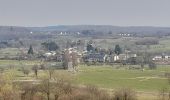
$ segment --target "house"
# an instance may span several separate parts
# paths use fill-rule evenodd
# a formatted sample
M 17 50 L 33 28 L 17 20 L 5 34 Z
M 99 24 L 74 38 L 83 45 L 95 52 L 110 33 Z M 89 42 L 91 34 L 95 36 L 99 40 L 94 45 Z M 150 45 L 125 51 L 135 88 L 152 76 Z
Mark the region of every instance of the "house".
M 165 59 L 170 59 L 170 56 L 169 55 L 165 55 Z
M 84 55 L 83 60 L 86 62 L 105 62 L 106 60 L 107 55 L 105 54 L 95 53 L 92 53 Z
M 164 55 L 158 55 L 153 57 L 152 60 L 155 61 L 168 60 L 170 60 L 170 56 L 168 55 L 162 54 Z
M 128 33 L 127 33 L 120 33 L 119 36 L 121 36 L 128 37 L 132 35 Z
M 63 55 L 58 53 L 57 52 L 57 55 L 55 51 L 49 51 L 51 52 L 47 52 L 40 56 L 42 58 L 43 58 L 48 61 L 53 61 L 62 62 L 63 60 Z
M 63 60 L 63 55 L 61 54 L 57 54 L 56 57 L 56 61 L 58 62 L 62 62 Z
M 106 62 L 113 63 L 115 58 L 114 57 L 116 56 L 111 55 L 107 55 L 106 60 Z
M 114 61 L 119 61 L 126 60 L 133 57 L 137 57 L 137 54 L 129 53 L 131 54 L 126 54 L 114 55 L 113 59 L 114 57 Z
M 152 58 L 153 61 L 162 60 L 164 58 L 161 56 L 156 56 Z
M 153 57 L 152 60 L 154 62 L 157 64 L 170 64 L 170 56 L 169 55 L 161 54 L 163 55 L 158 55 Z
M 56 54 L 56 52 L 54 51 L 50 51 L 52 52 L 48 52 L 43 55 L 43 56 L 47 58 L 53 56 L 57 55 Z

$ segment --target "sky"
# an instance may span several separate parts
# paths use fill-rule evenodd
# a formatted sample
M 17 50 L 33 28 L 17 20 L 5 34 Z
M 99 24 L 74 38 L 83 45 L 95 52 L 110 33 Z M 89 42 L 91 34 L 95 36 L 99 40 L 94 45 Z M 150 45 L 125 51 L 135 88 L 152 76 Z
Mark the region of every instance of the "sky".
M 104 25 L 125 26 L 153 26 L 170 27 L 170 0 L 0 0 L 0 25 L 7 26 L 44 26 L 67 25 Z

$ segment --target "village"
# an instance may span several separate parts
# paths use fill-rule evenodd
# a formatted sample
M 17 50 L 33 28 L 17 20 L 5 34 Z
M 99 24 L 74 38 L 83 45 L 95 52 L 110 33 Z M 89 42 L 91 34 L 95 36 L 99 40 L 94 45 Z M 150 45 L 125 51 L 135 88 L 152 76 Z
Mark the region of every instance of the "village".
M 170 100 L 170 20 L 170 14 L 168 9 L 170 9 L 170 0 L 0 0 L 0 100 Z
M 86 50 L 78 49 L 76 46 L 63 49 L 64 50 L 56 51 L 47 51 L 44 53 L 40 53 L 42 54 L 35 57 L 37 58 L 33 57 L 34 55 L 32 46 L 31 49 L 30 47 L 27 53 L 24 57 L 20 58 L 20 60 L 25 60 L 38 59 L 42 61 L 46 61 L 49 62 L 51 61 L 63 63 L 60 66 L 60 68 L 66 69 L 70 71 L 75 71 L 79 70 L 77 69 L 80 64 L 85 64 L 89 66 L 92 65 L 118 65 L 116 64 L 125 65 L 140 65 L 142 70 L 143 67 L 142 66 L 146 64 L 152 63 L 157 64 L 163 64 L 165 65 L 170 64 L 170 56 L 167 55 L 163 53 L 162 55 L 158 55 L 146 56 L 146 53 L 144 56 L 138 55 L 135 53 L 128 50 L 124 50 L 123 52 L 122 48 L 118 45 L 117 46 L 116 44 L 114 49 L 108 49 L 108 50 L 95 47 L 94 47 L 92 43 L 88 43 L 86 47 L 84 47 L 85 49 Z M 30 48 L 32 53 L 30 53 L 29 54 Z

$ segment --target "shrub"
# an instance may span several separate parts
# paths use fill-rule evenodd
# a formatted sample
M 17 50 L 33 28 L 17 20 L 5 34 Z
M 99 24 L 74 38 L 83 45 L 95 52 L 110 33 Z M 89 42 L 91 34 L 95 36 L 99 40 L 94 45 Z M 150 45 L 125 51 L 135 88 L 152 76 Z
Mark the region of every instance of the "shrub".
M 84 88 L 77 88 L 75 92 L 72 93 L 74 94 L 72 94 L 70 99 L 68 100 L 111 100 L 110 96 L 107 92 L 96 87 L 96 86 L 89 85 Z
M 27 68 L 22 67 L 21 72 L 22 70 L 23 74 L 27 75 L 28 77 L 28 75 L 30 72 L 31 71 Z
M 162 88 L 159 92 L 158 98 L 160 99 L 158 100 L 170 100 L 170 93 L 168 89 L 169 88 Z
M 141 39 L 135 42 L 136 45 L 154 45 L 159 44 L 159 40 L 155 38 L 144 38 L 146 39 Z
M 113 100 L 137 100 L 136 96 L 136 92 L 131 89 L 127 88 L 122 88 L 118 89 L 114 91 L 114 95 Z
M 153 70 L 151 69 L 156 69 L 157 67 L 155 63 L 153 62 L 149 62 L 149 66 L 148 64 L 149 68 L 149 69 Z
M 33 100 L 33 99 L 36 95 L 37 91 L 38 93 L 37 85 L 35 85 L 31 83 L 27 83 L 25 84 L 21 84 L 19 85 L 21 89 L 22 93 L 21 94 L 21 100 Z

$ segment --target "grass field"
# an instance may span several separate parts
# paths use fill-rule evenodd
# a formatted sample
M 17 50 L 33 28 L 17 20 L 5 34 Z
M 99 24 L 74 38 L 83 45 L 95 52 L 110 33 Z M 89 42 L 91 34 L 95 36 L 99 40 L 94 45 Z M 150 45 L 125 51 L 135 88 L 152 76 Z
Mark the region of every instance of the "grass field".
M 157 91 L 163 88 L 164 87 L 168 87 L 168 80 L 164 77 L 164 73 L 170 71 L 170 66 L 159 66 L 158 69 L 154 70 L 143 70 L 145 71 L 137 70 L 128 70 L 121 68 L 123 69 L 116 69 L 113 67 L 107 66 L 103 67 L 99 66 L 88 66 L 90 67 L 85 66 L 81 66 L 80 69 L 80 71 L 77 76 L 77 80 L 76 81 L 81 84 L 92 84 L 97 85 L 101 87 L 108 88 L 129 87 L 139 91 Z
M 155 70 L 150 70 L 147 68 L 146 67 L 144 71 L 138 70 L 129 70 L 124 67 L 125 68 L 121 68 L 117 69 L 116 67 L 120 65 L 111 66 L 107 65 L 99 66 L 92 66 L 80 65 L 79 70 L 78 74 L 77 72 L 76 75 L 75 82 L 79 84 L 90 84 L 97 85 L 104 88 L 109 88 L 126 87 L 130 87 L 139 91 L 157 91 L 163 88 L 163 87 L 167 87 L 169 86 L 168 81 L 164 76 L 165 71 L 166 72 L 170 72 L 170 65 L 158 65 L 157 69 Z M 17 70 L 18 76 L 20 75 L 23 76 L 22 72 L 19 72 L 18 69 L 23 66 L 28 68 L 31 69 L 33 65 L 38 64 L 40 64 L 40 61 L 26 61 L 8 60 L 0 60 L 0 67 L 6 68 L 6 67 L 10 68 L 8 67 L 12 66 L 16 68 L 13 70 Z M 62 70 L 56 70 L 56 73 L 60 72 Z M 40 75 L 43 74 L 43 71 L 40 71 Z
M 40 61 L 35 61 L 21 60 L 23 61 L 15 60 L 0 60 L 0 68 L 8 69 L 10 67 L 16 67 L 14 68 L 23 67 L 32 66 L 36 64 L 40 64 Z
M 124 68 L 118 69 L 114 68 L 116 67 L 106 66 L 82 66 L 80 67 L 80 71 L 77 75 L 76 81 L 77 83 L 86 85 L 87 84 L 97 85 L 98 87 L 105 88 L 111 90 L 113 90 L 117 88 L 126 87 L 134 89 L 136 92 L 137 90 L 137 96 L 138 100 L 159 100 L 158 97 L 160 90 L 164 88 L 169 88 L 170 86 L 168 83 L 168 80 L 164 77 L 164 73 L 166 72 L 170 72 L 170 66 L 166 65 L 162 66 L 161 65 L 155 70 L 148 70 L 148 68 L 144 68 L 147 69 L 143 71 L 139 70 L 128 70 Z
M 129 70 L 125 67 L 117 69 L 118 68 L 116 67 L 121 65 L 108 66 L 110 65 L 96 66 L 92 66 L 80 65 L 79 70 L 79 72 L 73 74 L 72 73 L 65 70 L 55 70 L 55 74 L 63 76 L 63 73 L 67 75 L 69 79 L 72 77 L 74 83 L 80 85 L 86 85 L 90 84 L 92 85 L 96 85 L 101 88 L 104 88 L 109 90 L 113 90 L 117 88 L 126 87 L 131 88 L 139 92 L 137 93 L 139 100 L 157 100 L 158 94 L 161 89 L 166 87 L 166 88 L 170 87 L 169 83 L 168 85 L 168 80 L 164 77 L 164 73 L 166 72 L 170 72 L 170 65 L 158 65 L 157 69 L 155 70 L 149 70 L 146 65 L 146 67 L 144 71 L 140 70 Z M 29 74 L 30 75 L 24 75 L 21 71 L 17 70 L 21 67 L 21 62 L 25 67 L 29 67 L 31 71 L 31 67 L 35 64 L 39 64 L 39 61 L 27 61 L 7 60 L 0 60 L 0 66 L 5 68 L 5 66 L 13 65 L 16 68 L 12 69 L 6 70 L 4 72 L 12 77 L 16 80 L 32 80 L 36 79 L 32 70 Z M 40 70 L 38 73 L 39 78 L 45 77 L 48 73 L 47 71 Z M 70 74 L 72 74 L 71 77 L 70 78 Z M 27 66 L 24 65 L 29 65 Z

